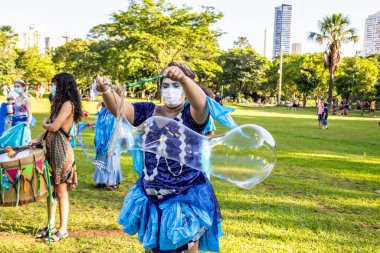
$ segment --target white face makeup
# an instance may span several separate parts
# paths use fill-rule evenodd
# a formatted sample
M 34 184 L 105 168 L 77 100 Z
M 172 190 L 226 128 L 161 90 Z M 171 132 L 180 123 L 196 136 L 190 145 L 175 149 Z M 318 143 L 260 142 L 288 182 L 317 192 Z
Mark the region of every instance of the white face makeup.
M 163 100 L 164 103 L 167 107 L 172 108 L 179 106 L 183 101 L 184 99 L 184 92 L 182 87 L 180 83 L 171 80 L 167 78 L 166 77 L 163 81 L 161 88 L 161 93 Z

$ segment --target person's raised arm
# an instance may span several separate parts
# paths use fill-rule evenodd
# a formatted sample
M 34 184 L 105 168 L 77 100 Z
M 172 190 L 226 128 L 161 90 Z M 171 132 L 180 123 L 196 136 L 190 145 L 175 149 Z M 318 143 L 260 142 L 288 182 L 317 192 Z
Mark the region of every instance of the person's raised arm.
M 102 98 L 107 108 L 114 116 L 118 117 L 119 111 L 120 110 L 122 110 L 125 114 L 125 116 L 130 123 L 133 124 L 134 120 L 134 107 L 129 103 L 125 101 L 122 101 L 122 99 L 110 86 L 111 83 L 109 79 L 102 77 L 98 76 L 96 79 L 97 85 L 96 90 L 102 93 Z
M 175 66 L 171 66 L 164 70 L 163 75 L 169 78 L 174 81 L 179 81 L 183 88 L 186 97 L 190 104 L 190 110 L 191 114 L 194 119 L 198 124 L 202 124 L 206 121 L 209 111 L 208 104 L 207 106 L 206 96 L 202 89 L 190 78 L 185 75 L 180 68 Z
M 73 108 L 72 104 L 68 101 L 66 101 L 62 106 L 59 113 L 55 119 L 53 123 L 48 123 L 44 122 L 42 125 L 43 128 L 50 132 L 57 132 L 64 124 L 72 113 Z

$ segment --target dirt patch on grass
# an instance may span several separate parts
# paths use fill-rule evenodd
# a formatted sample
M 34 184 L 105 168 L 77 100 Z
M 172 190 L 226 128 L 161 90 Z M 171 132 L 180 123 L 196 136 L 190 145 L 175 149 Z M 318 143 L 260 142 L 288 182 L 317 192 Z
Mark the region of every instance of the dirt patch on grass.
M 69 236 L 72 237 L 115 237 L 122 237 L 127 235 L 120 230 L 116 230 L 100 229 L 93 229 L 91 230 L 73 231 L 69 231 Z
M 91 230 L 69 231 L 69 237 L 72 238 L 93 237 L 123 237 L 128 235 L 124 233 L 120 230 L 98 229 L 91 229 Z M 0 240 L 27 240 L 34 239 L 34 235 L 20 234 L 13 234 L 2 232 L 0 232 Z
M 3 232 L 0 232 L 0 240 L 5 240 L 3 239 L 10 240 L 22 240 L 31 239 L 34 238 L 30 235 L 18 234 L 11 234 Z

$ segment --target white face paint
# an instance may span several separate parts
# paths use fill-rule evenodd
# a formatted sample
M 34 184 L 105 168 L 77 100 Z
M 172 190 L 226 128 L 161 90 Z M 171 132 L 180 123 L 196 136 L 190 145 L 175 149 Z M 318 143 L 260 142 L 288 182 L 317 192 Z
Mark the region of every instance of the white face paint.
M 177 82 L 171 83 L 166 83 L 164 82 L 161 88 L 161 93 L 163 100 L 164 103 L 167 107 L 172 108 L 179 106 L 183 101 L 184 96 L 184 92 L 182 86 L 178 83 Z

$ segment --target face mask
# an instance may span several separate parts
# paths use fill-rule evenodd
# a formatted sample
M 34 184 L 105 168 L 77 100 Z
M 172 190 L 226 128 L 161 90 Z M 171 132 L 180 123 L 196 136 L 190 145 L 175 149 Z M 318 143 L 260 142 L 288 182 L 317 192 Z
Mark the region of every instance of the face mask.
M 23 91 L 21 87 L 17 87 L 15 88 L 14 89 L 14 90 L 17 94 L 21 94 Z
M 171 87 L 167 88 L 162 89 L 162 96 L 164 104 L 169 107 L 172 108 L 179 106 L 182 103 L 183 91 L 182 87 L 175 88 Z
M 55 95 L 56 91 L 56 86 L 54 85 L 55 86 L 51 86 L 50 93 L 51 91 L 51 94 Z

